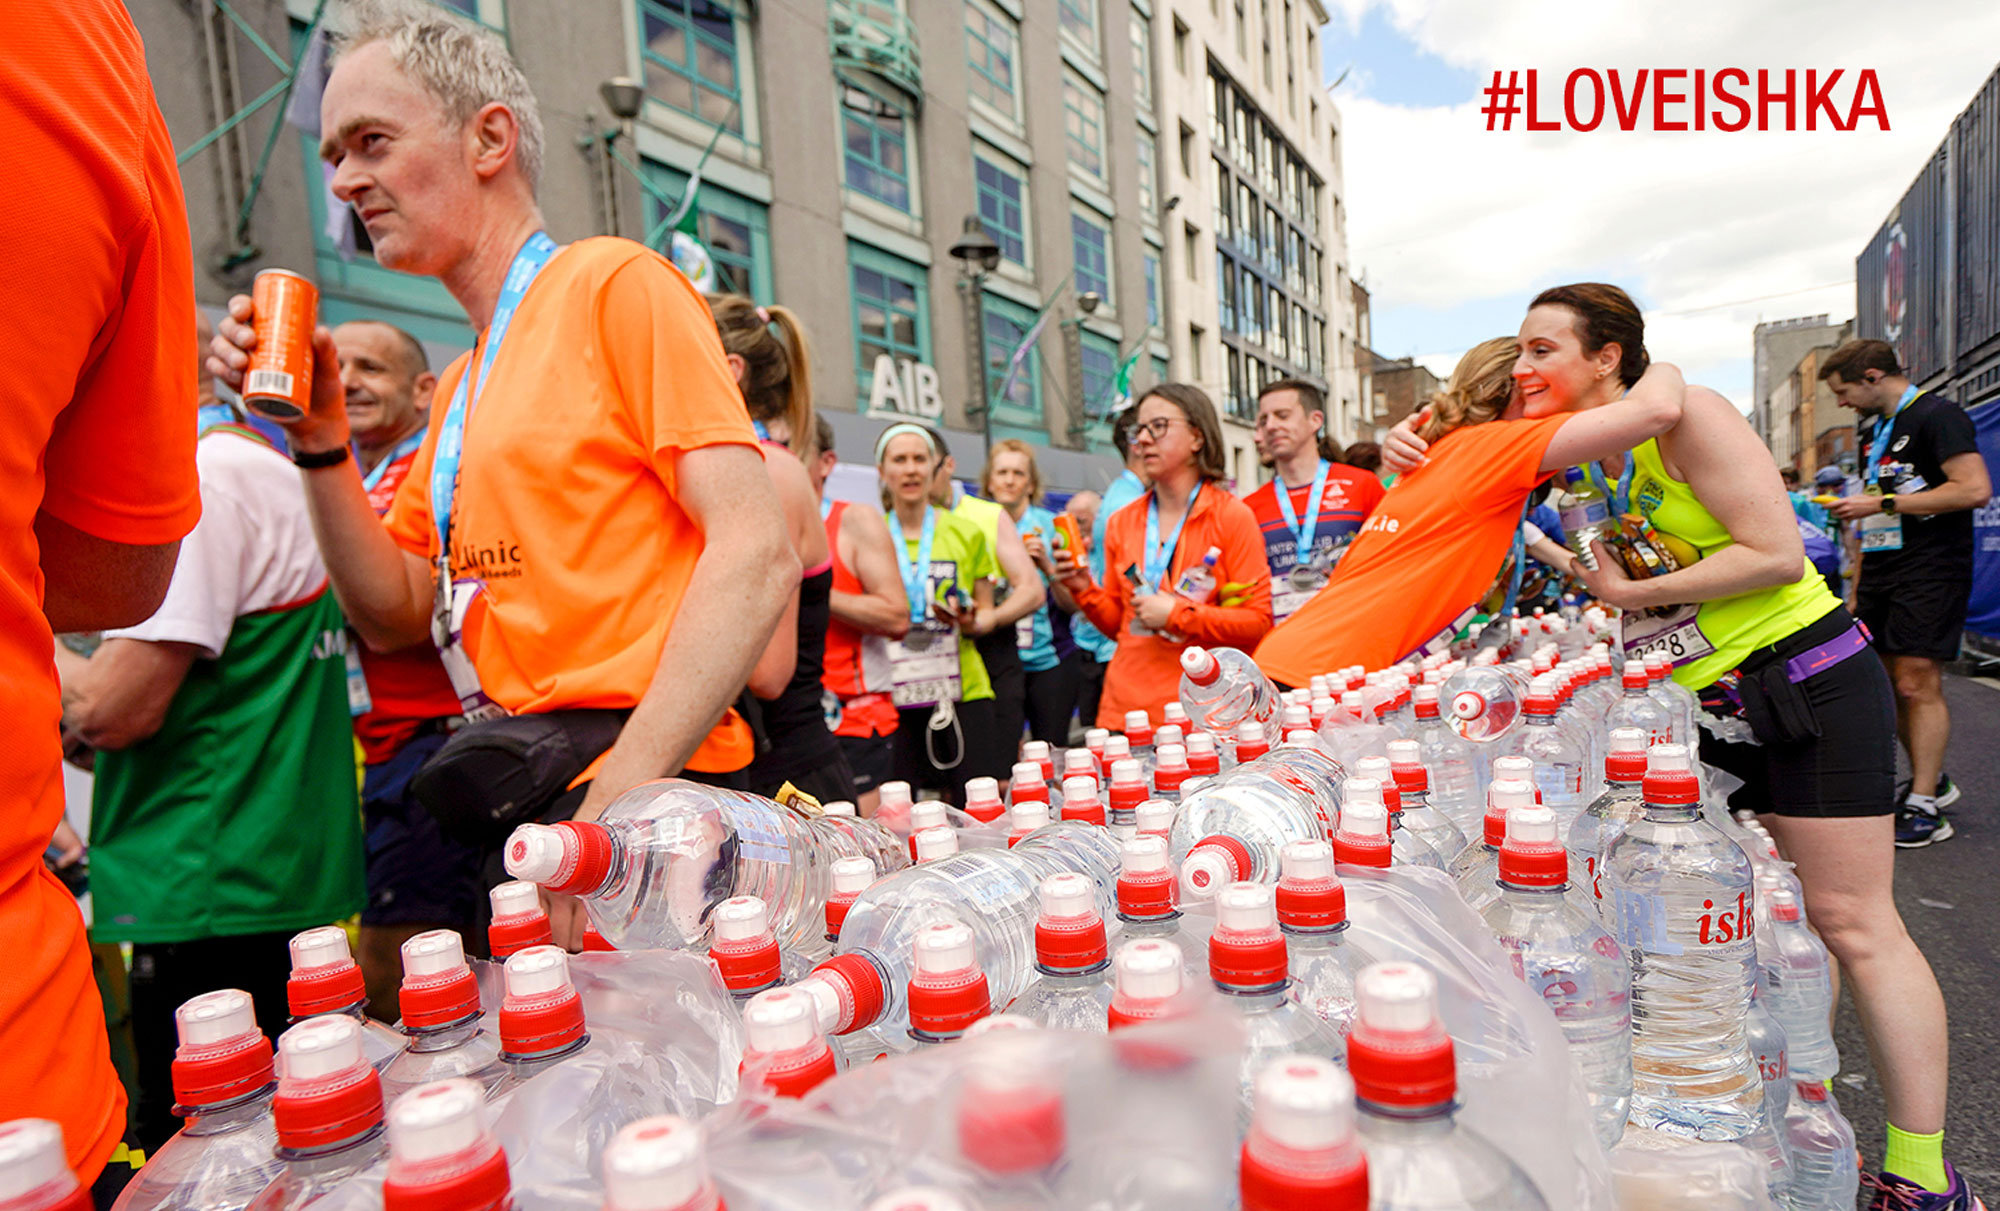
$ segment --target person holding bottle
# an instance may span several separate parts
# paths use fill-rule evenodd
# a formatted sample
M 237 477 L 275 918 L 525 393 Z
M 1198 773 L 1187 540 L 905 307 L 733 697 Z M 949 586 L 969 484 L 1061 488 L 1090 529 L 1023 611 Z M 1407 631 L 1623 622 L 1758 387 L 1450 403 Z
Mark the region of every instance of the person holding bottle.
M 1176 697 L 1180 676 L 1179 653 L 1189 644 L 1247 649 L 1261 639 L 1271 626 L 1271 583 L 1262 536 L 1251 508 L 1223 489 L 1222 437 L 1213 403 L 1198 387 L 1169 382 L 1153 387 L 1139 402 L 1130 440 L 1152 485 L 1146 495 L 1119 509 L 1105 525 L 1103 575 L 1098 583 L 1068 551 L 1056 552 L 1055 571 L 1085 617 L 1117 642 L 1098 707 L 1096 725 L 1122 731 L 1126 711 L 1144 709 L 1156 726 L 1164 721 L 1161 708 Z M 1205 578 L 1211 587 L 1197 599 L 1175 592 L 1176 586 L 1198 584 Z M 1204 558 L 1216 551 L 1215 564 L 1203 575 Z
M 1069 635 L 1069 614 L 1047 598 L 1034 612 L 1016 623 L 1016 644 L 1025 672 L 1024 708 L 1029 737 L 1057 746 L 1067 746 L 1070 717 L 1081 682 L 1083 655 Z M 994 443 L 982 479 L 982 491 L 1006 511 L 1045 582 L 1053 575 L 1055 515 L 1038 503 L 1043 488 L 1032 447 L 1014 438 Z M 1000 741 L 1010 740 L 1003 725 Z

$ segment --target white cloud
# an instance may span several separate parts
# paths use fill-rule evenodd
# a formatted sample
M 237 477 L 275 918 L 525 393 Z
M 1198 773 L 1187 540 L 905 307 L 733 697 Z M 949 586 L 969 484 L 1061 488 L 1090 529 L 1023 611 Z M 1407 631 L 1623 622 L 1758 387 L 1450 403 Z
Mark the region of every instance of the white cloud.
M 1410 108 L 1371 98 L 1370 81 L 1340 91 L 1351 263 L 1372 288 L 1377 331 L 1397 328 L 1396 314 L 1443 312 L 1494 299 L 1517 305 L 1542 286 L 1587 276 L 1622 283 L 1649 309 L 1649 348 L 1748 407 L 1752 328 L 1757 321 L 1826 311 L 1838 321 L 1853 314 L 1853 261 L 1990 71 L 2000 44 L 2000 5 L 1969 0 L 1913 0 L 1887 12 L 1874 0 L 1699 0 L 1669 9 L 1641 0 L 1572 0 L 1524 5 L 1475 0 L 1335 0 L 1332 39 L 1374 7 L 1425 51 L 1486 81 L 1494 70 L 1540 68 L 1544 114 L 1561 106 L 1561 80 L 1574 68 L 1704 67 L 1848 69 L 1838 96 L 1861 68 L 1877 72 L 1891 130 L 1699 133 L 1622 132 L 1609 117 L 1595 133 L 1528 133 L 1519 117 L 1512 133 L 1486 132 L 1478 98 L 1452 107 Z M 1412 337 L 1410 349 L 1470 344 L 1476 333 Z

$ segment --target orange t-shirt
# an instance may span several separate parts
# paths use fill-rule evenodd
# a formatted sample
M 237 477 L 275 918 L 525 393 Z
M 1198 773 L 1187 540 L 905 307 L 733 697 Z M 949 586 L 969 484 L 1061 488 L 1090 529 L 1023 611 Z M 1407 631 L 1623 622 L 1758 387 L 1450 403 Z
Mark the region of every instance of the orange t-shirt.
M 1261 532 L 1252 509 L 1217 482 L 1203 487 L 1177 541 L 1164 582 L 1169 589 L 1187 567 L 1199 564 L 1211 547 L 1221 548 L 1216 567 L 1217 586 L 1233 583 L 1246 585 L 1241 605 L 1231 607 L 1182 601 L 1174 606 L 1167 628 L 1183 640 L 1176 643 L 1159 634 L 1132 635 L 1132 589 L 1124 570 L 1134 566 L 1142 575 L 1149 493 L 1116 510 L 1105 525 L 1103 582 L 1071 590 L 1080 609 L 1094 626 L 1117 641 L 1113 657 L 1106 669 L 1096 725 L 1122 732 L 1126 711 L 1145 709 L 1156 726 L 1164 722 L 1161 707 L 1178 697 L 1180 652 L 1189 644 L 1250 650 L 1272 626 L 1270 571 Z
M 479 577 L 484 586 L 462 622 L 465 645 L 486 695 L 515 714 L 584 707 L 629 708 L 647 689 L 704 544 L 704 535 L 674 494 L 677 453 L 718 444 L 758 445 L 704 299 L 665 259 L 632 241 L 601 236 L 567 246 L 551 259 L 525 293 L 484 385 L 470 401 L 451 530 L 453 578 Z M 477 349 L 453 362 L 438 382 L 427 436 L 384 521 L 392 537 L 406 550 L 435 559 L 430 477 L 438 429 Z M 755 754 L 748 725 L 730 710 L 687 764 L 690 769 L 718 772 L 744 768 Z
M 1433 444 L 1426 463 L 1398 480 L 1379 503 L 1335 569 L 1329 584 L 1271 633 L 1255 651 L 1256 662 L 1271 678 L 1291 686 L 1307 685 L 1312 675 L 1357 664 L 1373 671 L 1413 652 L 1478 600 L 1490 586 L 1509 549 L 1527 496 L 1546 475 L 1538 469 L 1549 443 L 1568 415 L 1531 420 L 1495 421 L 1456 429 Z
M 0 495 L 0 672 L 14 726 L 0 761 L 0 934 L 9 948 L 0 997 L 0 1117 L 43 1116 L 62 1125 L 69 1162 L 85 1185 L 94 1180 L 125 1128 L 125 1096 L 110 1062 L 101 1003 L 77 903 L 43 865 L 42 854 L 63 811 L 57 682 L 34 524 L 39 510 L 100 539 L 134 546 L 173 542 L 190 532 L 201 510 L 195 467 L 195 310 L 187 219 L 171 139 L 153 97 L 141 40 L 118 0 L 34 0 L 9 7 L 8 49 L 0 61 L 0 188 L 16 199 L 34 199 L 0 229 Z

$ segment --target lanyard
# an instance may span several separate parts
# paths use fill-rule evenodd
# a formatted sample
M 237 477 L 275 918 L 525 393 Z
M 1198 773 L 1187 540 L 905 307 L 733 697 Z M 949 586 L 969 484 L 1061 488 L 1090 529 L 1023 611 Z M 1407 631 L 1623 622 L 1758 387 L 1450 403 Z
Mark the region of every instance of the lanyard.
M 1879 423 L 1871 443 L 1869 459 L 1862 480 L 1864 487 L 1874 485 L 1881 462 L 1887 450 L 1895 425 L 1896 417 L 1921 393 L 1912 385 L 1907 388 L 1890 414 Z
M 760 420 L 753 419 L 753 429 L 760 442 L 768 442 L 772 440 L 768 428 L 765 423 Z
M 1294 563 L 1302 565 L 1307 563 L 1321 511 L 1323 492 L 1330 466 L 1327 460 L 1321 458 L 1311 487 L 1310 512 L 1302 526 L 1291 502 L 1289 489 L 1280 475 L 1275 494 L 1286 524 L 1295 536 Z
M 911 622 L 921 624 L 927 620 L 929 606 L 928 579 L 936 522 L 937 510 L 934 506 L 926 505 L 919 544 L 914 563 L 910 558 L 907 538 L 903 533 L 900 521 L 891 514 L 889 518 L 897 522 L 897 542 L 893 542 L 910 607 Z
M 475 392 L 482 388 L 517 309 L 532 281 L 559 249 L 544 231 L 530 236 L 512 262 L 477 359 L 475 388 L 473 382 L 475 366 L 469 365 L 456 386 L 435 447 L 430 487 L 434 525 L 439 537 L 440 563 L 448 563 L 453 499 L 459 475 L 465 428 Z
M 1189 495 L 1187 506 L 1171 535 L 1163 543 L 1159 535 L 1158 488 L 1148 494 L 1147 520 L 1144 559 L 1145 592 L 1150 593 L 1162 591 L 1163 580 L 1168 570 L 1181 533 L 1191 513 L 1202 486 L 1199 480 Z
M 835 502 L 832 498 L 822 495 L 820 502 L 820 510 L 823 522 L 829 520 Z
M 1601 493 L 1605 496 L 1614 516 L 1622 515 L 1629 512 L 1630 489 L 1633 482 L 1636 460 L 1632 452 L 1628 451 L 1623 469 L 1620 474 L 1615 492 L 1609 484 L 1599 463 L 1591 462 L 1585 468 L 1588 476 Z
M 389 467 L 401 460 L 420 447 L 425 431 L 420 425 L 417 430 L 407 436 L 397 445 L 395 449 L 363 477 L 364 490 L 372 492 L 385 474 Z

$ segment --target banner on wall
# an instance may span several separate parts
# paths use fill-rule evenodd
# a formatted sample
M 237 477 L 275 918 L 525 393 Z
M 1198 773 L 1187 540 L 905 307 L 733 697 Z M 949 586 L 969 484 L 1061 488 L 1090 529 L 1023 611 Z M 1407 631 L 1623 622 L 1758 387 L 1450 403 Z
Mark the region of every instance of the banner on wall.
M 1966 630 L 1984 638 L 1989 649 L 2000 643 L 2000 495 L 1975 512 L 1973 581 Z M 1991 473 L 2000 466 L 2000 400 L 1969 409 L 1977 430 L 1979 447 Z

